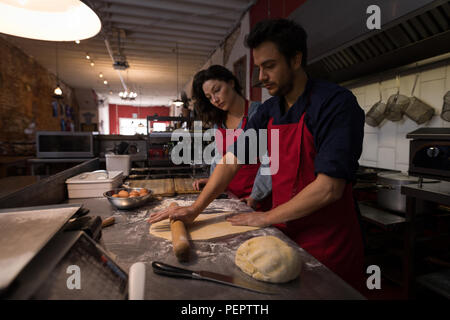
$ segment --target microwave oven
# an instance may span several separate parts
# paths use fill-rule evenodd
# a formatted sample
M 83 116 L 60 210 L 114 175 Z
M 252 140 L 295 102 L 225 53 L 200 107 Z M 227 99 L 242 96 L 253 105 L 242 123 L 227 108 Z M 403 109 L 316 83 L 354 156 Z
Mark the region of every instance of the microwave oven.
M 36 147 L 37 151 L 36 154 L 37 158 L 89 158 L 94 157 L 94 147 L 93 136 L 91 132 L 74 132 L 52 131 L 38 131 L 36 134 Z

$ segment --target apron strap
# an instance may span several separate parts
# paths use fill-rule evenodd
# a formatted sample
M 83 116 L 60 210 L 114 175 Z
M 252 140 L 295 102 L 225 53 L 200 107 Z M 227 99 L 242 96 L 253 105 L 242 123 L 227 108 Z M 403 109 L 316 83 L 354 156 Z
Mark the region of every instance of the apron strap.
M 297 194 L 299 185 L 300 166 L 300 162 L 302 157 L 301 153 L 302 151 L 303 138 L 303 134 L 305 123 L 305 117 L 308 106 L 311 104 L 311 89 L 308 94 L 306 103 L 305 104 L 305 108 L 303 113 L 300 119 L 301 125 L 301 135 L 299 151 L 299 162 L 297 170 L 296 177 L 292 191 L 292 198 Z
M 242 121 L 241 128 L 243 131 L 247 123 L 248 117 L 249 105 L 249 101 L 247 100 L 245 100 L 245 106 L 244 115 Z

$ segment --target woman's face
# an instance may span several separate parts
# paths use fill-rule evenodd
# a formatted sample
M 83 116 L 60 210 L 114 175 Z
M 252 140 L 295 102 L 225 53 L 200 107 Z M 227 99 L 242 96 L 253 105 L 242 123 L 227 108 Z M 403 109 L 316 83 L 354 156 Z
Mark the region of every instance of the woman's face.
M 205 95 L 208 100 L 216 107 L 224 111 L 228 111 L 230 107 L 234 102 L 237 94 L 234 88 L 234 81 L 227 82 L 220 80 L 211 79 L 204 82 L 202 88 Z

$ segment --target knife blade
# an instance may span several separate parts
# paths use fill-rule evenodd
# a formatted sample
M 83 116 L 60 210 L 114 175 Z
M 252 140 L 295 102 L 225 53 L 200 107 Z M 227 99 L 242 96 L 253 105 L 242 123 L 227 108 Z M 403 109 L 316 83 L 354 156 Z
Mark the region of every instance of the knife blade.
M 168 276 L 188 278 L 198 280 L 202 280 L 209 281 L 231 286 L 248 290 L 255 292 L 266 294 L 277 294 L 277 292 L 266 287 L 268 286 L 266 285 L 255 282 L 251 282 L 244 279 L 238 277 L 225 275 L 213 272 L 207 271 L 194 271 L 177 267 L 170 265 L 157 261 L 153 261 L 152 266 L 154 273 Z

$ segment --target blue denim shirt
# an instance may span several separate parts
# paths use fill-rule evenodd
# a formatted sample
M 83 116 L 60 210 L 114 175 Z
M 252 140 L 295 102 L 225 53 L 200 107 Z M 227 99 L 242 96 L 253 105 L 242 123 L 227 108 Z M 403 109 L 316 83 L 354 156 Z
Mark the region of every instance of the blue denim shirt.
M 261 168 L 265 167 L 269 168 L 269 164 L 265 165 L 261 164 L 256 176 L 250 197 L 258 201 L 262 200 L 271 193 L 272 187 L 272 181 L 270 175 L 261 175 Z M 248 119 L 250 120 L 257 112 L 259 108 L 262 104 L 259 102 L 251 102 L 248 113 Z M 210 168 L 210 176 L 214 170 L 217 164 L 213 161 Z M 218 150 L 214 144 L 215 152 L 218 155 Z M 242 119 L 238 126 L 238 127 L 242 127 Z M 214 129 L 218 129 L 217 125 L 214 125 Z M 223 125 L 222 127 L 226 129 Z

